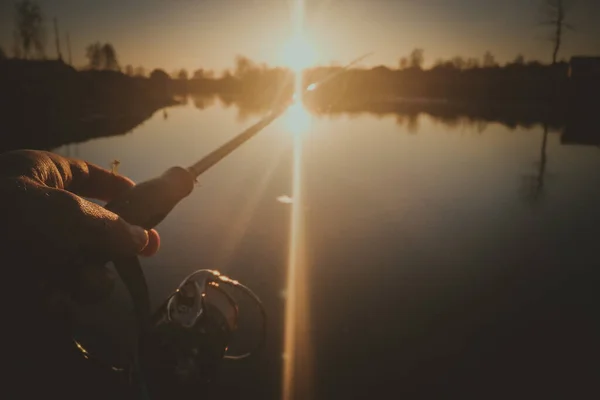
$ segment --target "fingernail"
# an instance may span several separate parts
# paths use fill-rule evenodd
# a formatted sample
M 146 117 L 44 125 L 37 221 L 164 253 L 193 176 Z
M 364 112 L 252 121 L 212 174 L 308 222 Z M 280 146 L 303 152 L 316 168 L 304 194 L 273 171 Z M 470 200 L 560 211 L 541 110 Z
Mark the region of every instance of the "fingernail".
M 129 229 L 134 242 L 136 246 L 136 250 L 140 251 L 146 246 L 149 240 L 148 234 L 146 230 L 139 226 L 131 225 Z

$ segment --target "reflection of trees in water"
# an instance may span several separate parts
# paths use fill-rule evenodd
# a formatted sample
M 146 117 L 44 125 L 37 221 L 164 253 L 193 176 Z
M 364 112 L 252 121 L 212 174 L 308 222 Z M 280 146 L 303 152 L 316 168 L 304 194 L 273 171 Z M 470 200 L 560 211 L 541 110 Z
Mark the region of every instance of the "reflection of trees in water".
M 534 174 L 524 176 L 523 178 L 522 195 L 527 202 L 532 205 L 538 205 L 541 201 L 543 199 L 546 174 L 547 160 L 547 149 L 548 125 L 544 124 L 541 144 L 540 149 L 540 160 L 536 163 L 537 168 Z
M 398 126 L 405 127 L 407 132 L 411 134 L 416 134 L 419 130 L 419 114 L 410 114 L 406 115 L 397 115 L 395 119 Z
M 305 107 L 311 114 L 330 119 L 336 119 L 340 117 L 350 118 L 367 115 L 377 118 L 394 117 L 398 125 L 403 127 L 410 133 L 418 132 L 421 115 L 429 117 L 432 121 L 450 129 L 471 129 L 482 134 L 491 123 L 498 123 L 510 129 L 524 128 L 531 129 L 540 124 L 546 124 L 549 129 L 562 130 L 566 124 L 565 110 L 558 109 L 549 114 L 547 108 L 538 106 L 527 107 L 506 105 L 461 103 L 434 101 L 368 101 L 358 102 L 354 100 L 332 103 L 307 98 L 304 102 Z M 204 94 L 191 94 L 196 108 L 203 109 L 210 107 L 217 101 L 226 108 L 233 106 L 237 108 L 239 121 L 251 117 L 262 116 L 274 108 L 283 97 L 280 90 L 270 90 L 257 94 L 252 92 Z
M 191 97 L 195 108 L 202 110 L 212 107 L 216 102 L 216 95 L 212 95 L 208 96 L 205 95 L 201 96 L 192 94 Z

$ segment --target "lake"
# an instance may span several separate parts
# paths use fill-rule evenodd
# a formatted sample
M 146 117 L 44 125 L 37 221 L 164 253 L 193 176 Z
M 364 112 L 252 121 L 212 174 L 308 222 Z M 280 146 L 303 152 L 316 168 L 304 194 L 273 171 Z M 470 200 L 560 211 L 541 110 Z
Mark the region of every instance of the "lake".
M 600 147 L 561 143 L 561 131 L 538 126 L 510 128 L 498 123 L 471 122 L 463 118 L 450 123 L 425 115 L 409 118 L 398 115 L 344 114 L 315 116 L 295 107 L 200 178 L 195 190 L 157 227 L 163 245 L 156 256 L 142 260 L 154 304 L 161 302 L 188 273 L 200 268 L 215 269 L 250 286 L 263 301 L 269 317 L 267 347 L 255 357 L 240 363 L 225 363 L 210 398 L 311 399 L 413 398 L 511 395 L 568 394 L 570 398 L 589 396 L 599 373 L 597 270 L 600 266 Z M 216 103 L 189 104 L 161 111 L 126 135 L 97 139 L 56 149 L 61 154 L 81 158 L 108 168 L 113 159 L 120 160 L 119 172 L 139 182 L 153 177 L 174 165 L 188 166 L 257 120 L 258 116 L 241 114 L 235 106 Z M 111 301 L 126 302 L 121 286 Z M 286 328 L 296 333 L 285 341 Z

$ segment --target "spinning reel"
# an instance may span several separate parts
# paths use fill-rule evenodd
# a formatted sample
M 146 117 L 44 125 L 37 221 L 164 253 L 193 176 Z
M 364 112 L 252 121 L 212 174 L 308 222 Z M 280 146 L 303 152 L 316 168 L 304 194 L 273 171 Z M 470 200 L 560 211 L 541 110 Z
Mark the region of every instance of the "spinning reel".
M 215 379 L 220 366 L 224 360 L 240 360 L 249 357 L 264 345 L 266 333 L 266 313 L 260 300 L 248 287 L 213 270 L 202 269 L 188 275 L 154 313 L 144 327 L 140 330 L 130 362 L 120 367 L 100 360 L 94 351 L 89 351 L 87 346 L 74 339 L 74 343 L 85 358 L 103 366 L 105 370 L 111 370 L 129 384 L 137 383 L 145 397 L 163 399 L 179 394 L 183 395 L 196 392 Z M 260 333 L 251 348 L 242 353 L 233 354 L 230 347 L 240 347 L 236 340 L 240 335 L 244 335 L 240 328 L 240 312 L 239 301 L 243 297 L 253 303 L 260 314 Z

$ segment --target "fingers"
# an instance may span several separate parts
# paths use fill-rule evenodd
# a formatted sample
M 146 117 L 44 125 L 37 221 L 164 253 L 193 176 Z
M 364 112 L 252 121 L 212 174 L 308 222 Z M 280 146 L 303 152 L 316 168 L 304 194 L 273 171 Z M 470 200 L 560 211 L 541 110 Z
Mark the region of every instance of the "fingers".
M 62 248 L 70 252 L 88 254 L 91 258 L 100 257 L 108 259 L 119 256 L 140 254 L 146 248 L 150 241 L 149 233 L 141 227 L 129 224 L 124 219 L 100 206 L 64 190 L 44 187 L 37 187 L 42 194 L 38 196 L 38 200 L 34 211 L 30 207 L 29 212 L 35 211 L 36 225 L 46 239 L 55 242 L 54 246 L 58 249 Z M 154 238 L 158 236 L 153 234 L 153 241 L 151 250 L 155 251 L 158 247 Z
M 40 184 L 53 188 L 65 189 L 84 197 L 93 198 L 108 202 L 135 184 L 129 179 L 93 164 L 80 160 L 67 158 L 51 152 L 28 150 L 20 150 L 2 154 L 0 158 L 0 170 L 3 176 L 21 177 L 33 179 Z
M 64 188 L 81 196 L 97 199 L 105 201 L 110 201 L 126 190 L 135 185 L 129 178 L 117 174 L 93 164 L 78 160 L 68 159 L 69 163 L 72 179 Z
M 140 255 L 148 257 L 153 255 L 159 250 L 160 246 L 160 239 L 159 235 L 157 231 L 153 229 L 152 229 L 148 231 L 148 236 L 149 238 L 147 246 L 140 252 Z

